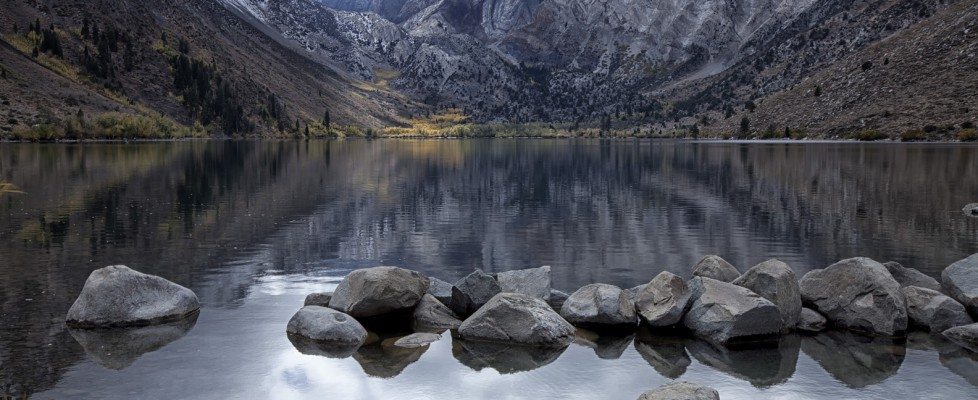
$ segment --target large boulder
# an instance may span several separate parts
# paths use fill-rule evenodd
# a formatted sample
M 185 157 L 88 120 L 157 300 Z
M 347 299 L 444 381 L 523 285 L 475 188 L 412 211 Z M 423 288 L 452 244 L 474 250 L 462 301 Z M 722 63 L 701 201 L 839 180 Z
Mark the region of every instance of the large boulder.
M 311 305 L 324 307 L 328 307 L 330 301 L 332 297 L 332 292 L 318 292 L 307 295 L 304 301 L 304 306 L 311 306 Z
M 697 335 L 713 342 L 723 344 L 735 341 L 741 341 L 778 334 L 781 330 L 781 318 L 779 308 L 771 302 L 746 288 L 704 277 L 694 277 L 689 284 L 694 301 L 683 319 L 684 325 Z
M 544 266 L 537 268 L 500 272 L 495 275 L 502 292 L 508 292 L 524 294 L 539 298 L 545 301 L 549 300 L 552 287 L 550 266 Z
M 638 295 L 643 291 L 648 284 L 644 283 L 627 289 L 623 289 L 633 300 L 637 299 Z
M 914 286 L 921 287 L 937 291 L 939 292 L 943 290 L 939 282 L 935 279 L 915 269 L 906 267 L 897 262 L 891 261 L 882 264 L 889 271 L 893 278 L 899 283 L 901 287 Z
M 719 394 L 717 390 L 708 387 L 682 381 L 684 382 L 673 382 L 665 384 L 653 390 L 647 391 L 640 396 L 637 400 L 719 400 Z
M 614 325 L 634 325 L 636 321 L 635 305 L 631 297 L 619 288 L 613 285 L 597 283 L 584 286 L 571 294 L 561 307 L 560 315 L 573 324 Z
M 200 307 L 199 301 L 195 293 L 189 289 L 160 277 L 141 273 L 122 265 L 106 267 L 93 271 L 87 279 L 81 292 L 67 313 L 66 322 L 69 326 L 86 328 L 95 327 L 136 326 L 151 325 L 181 320 L 198 311 Z
M 787 331 L 795 328 L 799 320 L 802 307 L 802 303 L 798 281 L 792 269 L 785 263 L 774 258 L 754 266 L 732 282 L 733 284 L 747 288 L 775 304 L 779 309 L 782 319 L 782 330 Z
M 422 330 L 426 330 L 441 331 L 447 329 L 457 329 L 461 322 L 453 312 L 447 307 L 430 294 L 425 294 L 414 310 L 413 313 L 413 322 L 415 329 Z
M 497 294 L 501 292 L 501 288 L 495 278 L 478 269 L 456 282 L 452 289 L 452 295 L 451 308 L 458 316 L 463 317 L 470 315 L 476 311 Z
M 554 310 L 559 311 L 563 304 L 570 295 L 565 292 L 555 289 L 551 289 L 549 298 L 547 302 Z
M 942 332 L 943 336 L 960 345 L 978 353 L 978 323 L 973 323 L 971 324 L 950 328 Z
M 288 323 L 287 328 L 288 333 L 318 342 L 332 344 L 339 346 L 358 346 L 363 344 L 367 337 L 367 333 L 363 326 L 352 317 L 337 310 L 318 306 L 305 306 L 294 314 Z
M 740 273 L 734 266 L 722 258 L 716 255 L 708 255 L 694 265 L 692 275 L 710 278 L 724 282 L 731 282 L 739 277 Z
M 487 341 L 540 346 L 565 346 L 573 340 L 575 328 L 554 311 L 544 301 L 531 296 L 515 293 L 499 293 L 462 323 L 458 330 L 458 334 L 462 339 Z
M 799 283 L 803 302 L 826 317 L 833 325 L 860 332 L 893 336 L 905 333 L 908 323 L 905 301 L 899 285 L 882 264 L 868 258 L 850 258 L 836 263 L 824 269 L 813 270 L 805 274 Z
M 429 277 L 429 286 L 427 292 L 443 304 L 449 306 L 452 300 L 452 284 L 440 279 Z
M 948 295 L 963 304 L 972 315 L 978 316 L 978 252 L 964 259 L 958 261 L 945 268 L 941 275 L 943 287 Z
M 328 306 L 358 318 L 370 317 L 408 309 L 415 307 L 427 290 L 430 280 L 419 272 L 391 266 L 376 267 L 356 270 L 347 275 L 336 288 Z
M 818 332 L 822 331 L 826 328 L 827 320 L 822 315 L 815 311 L 808 308 L 802 308 L 799 320 L 796 328 L 801 331 L 812 332 Z
M 952 327 L 969 324 L 973 322 L 963 305 L 952 299 L 934 290 L 913 286 L 900 288 L 906 302 L 908 317 L 911 324 L 924 328 L 932 332 L 942 332 Z
M 664 270 L 646 284 L 636 296 L 636 311 L 649 325 L 659 327 L 671 326 L 679 323 L 691 304 L 691 293 L 683 278 Z

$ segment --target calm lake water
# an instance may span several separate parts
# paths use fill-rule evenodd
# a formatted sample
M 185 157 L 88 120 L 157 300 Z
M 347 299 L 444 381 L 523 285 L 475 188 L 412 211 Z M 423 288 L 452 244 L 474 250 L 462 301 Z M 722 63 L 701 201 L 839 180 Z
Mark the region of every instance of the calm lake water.
M 12 183 L 25 193 L 0 194 L 0 397 L 119 399 L 160 398 L 513 399 L 517 398 L 628 399 L 675 378 L 713 386 L 727 399 L 871 398 L 978 398 L 978 356 L 927 334 L 914 333 L 906 340 L 872 339 L 839 332 L 786 337 L 774 348 L 722 350 L 697 340 L 657 336 L 648 332 L 602 336 L 585 332 L 564 352 L 538 352 L 466 346 L 447 335 L 425 350 L 394 349 L 389 341 L 362 348 L 350 358 L 337 359 L 299 352 L 287 338 L 284 327 L 307 293 L 331 289 L 350 269 L 398 264 L 451 282 L 478 267 L 490 272 L 551 264 L 556 287 L 569 292 L 592 281 L 634 287 L 666 269 L 688 278 L 691 266 L 705 254 L 720 254 L 742 270 L 769 258 L 780 258 L 801 274 L 853 255 L 898 261 L 936 277 L 950 263 L 978 251 L 978 220 L 960 212 L 965 203 L 978 202 L 978 146 L 953 144 L 760 143 L 611 140 L 356 140 L 352 141 L 260 142 L 239 141 L 77 144 L 0 144 L 0 181 Z M 62 320 L 90 271 L 111 264 L 124 264 L 193 288 L 204 306 L 196 321 L 133 331 L 68 331 Z

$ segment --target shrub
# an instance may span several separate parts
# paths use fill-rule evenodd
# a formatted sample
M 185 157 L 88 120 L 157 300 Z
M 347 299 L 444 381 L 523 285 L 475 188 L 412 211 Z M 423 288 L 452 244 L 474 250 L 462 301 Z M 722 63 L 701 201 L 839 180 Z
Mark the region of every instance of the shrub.
M 963 141 L 978 141 L 978 129 L 972 128 L 967 128 L 969 129 L 964 129 L 958 132 L 957 135 L 958 140 Z
M 889 136 L 878 131 L 874 129 L 867 129 L 855 133 L 850 136 L 853 139 L 861 141 L 872 141 L 889 139 Z
M 923 131 L 918 129 L 909 130 L 901 133 L 900 137 L 901 141 L 907 142 L 914 141 L 919 141 L 926 140 L 927 134 Z

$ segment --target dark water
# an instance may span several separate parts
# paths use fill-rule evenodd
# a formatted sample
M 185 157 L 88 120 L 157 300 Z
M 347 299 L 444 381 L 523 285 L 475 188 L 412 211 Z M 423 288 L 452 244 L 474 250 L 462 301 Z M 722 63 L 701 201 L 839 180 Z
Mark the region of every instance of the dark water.
M 459 140 L 455 141 L 183 142 L 124 144 L 0 144 L 0 178 L 26 193 L 0 193 L 0 394 L 44 398 L 342 398 L 529 398 L 632 399 L 644 391 L 676 378 L 715 386 L 724 398 L 978 398 L 978 356 L 923 333 L 904 340 L 871 339 L 840 333 L 786 337 L 776 349 L 720 350 L 700 341 L 649 335 L 596 336 L 586 333 L 564 352 L 544 353 L 465 347 L 446 336 L 426 350 L 399 350 L 383 345 L 364 347 L 351 358 L 335 359 L 299 353 L 284 334 L 286 322 L 308 292 L 331 288 L 350 269 L 383 264 L 409 267 L 451 281 L 476 268 L 494 271 L 543 265 L 553 265 L 555 286 L 566 291 L 596 281 L 631 287 L 666 269 L 687 277 L 691 265 L 705 254 L 720 254 L 742 269 L 772 257 L 786 261 L 800 274 L 855 255 L 899 261 L 936 277 L 946 265 L 978 251 L 978 219 L 966 217 L 959 209 L 978 200 L 978 147 L 957 144 L 709 143 L 614 140 Z M 67 331 L 63 317 L 91 269 L 120 263 L 194 288 L 204 305 L 197 321 L 132 332 Z

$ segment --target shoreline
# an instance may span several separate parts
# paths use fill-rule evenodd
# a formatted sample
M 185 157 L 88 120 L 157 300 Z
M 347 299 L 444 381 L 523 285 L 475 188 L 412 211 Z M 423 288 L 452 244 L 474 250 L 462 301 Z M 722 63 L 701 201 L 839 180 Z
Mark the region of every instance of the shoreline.
M 690 138 L 686 137 L 603 136 L 544 136 L 540 135 L 530 136 L 435 136 L 415 135 L 409 136 L 399 135 L 397 136 L 386 136 L 364 137 L 359 136 L 331 137 L 187 137 L 161 138 L 136 138 L 128 139 L 106 138 L 37 140 L 11 139 L 0 139 L 0 144 L 74 144 L 97 143 L 130 143 L 235 141 L 246 142 L 271 141 L 323 141 L 346 140 L 411 140 L 415 141 L 430 140 L 474 140 L 485 139 L 550 140 L 619 140 L 664 141 L 714 143 L 796 144 L 911 144 L 931 145 L 938 144 L 978 145 L 978 141 L 942 140 L 933 140 L 905 141 L 888 139 L 878 140 L 866 140 L 839 138 L 808 138 L 792 139 L 788 138 L 768 139 L 727 139 L 719 137 Z

